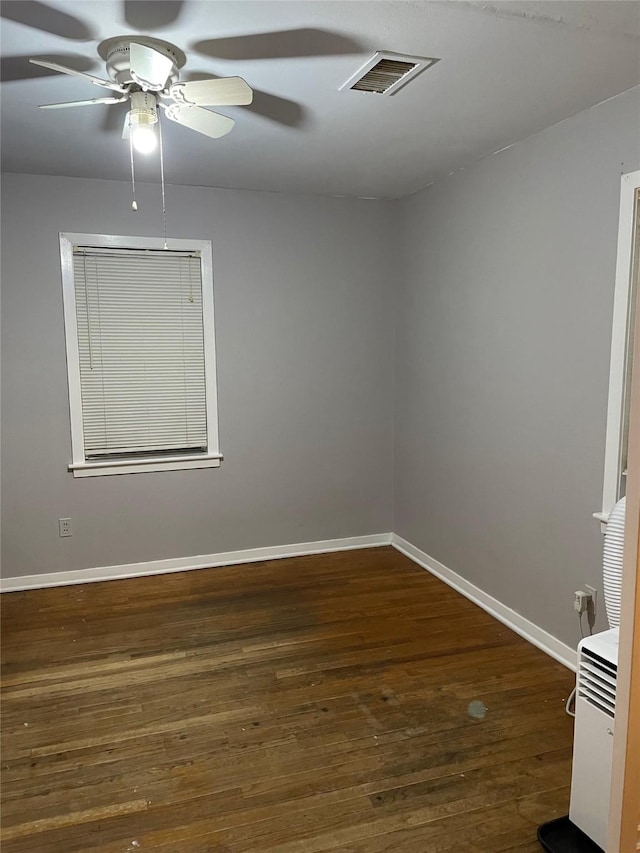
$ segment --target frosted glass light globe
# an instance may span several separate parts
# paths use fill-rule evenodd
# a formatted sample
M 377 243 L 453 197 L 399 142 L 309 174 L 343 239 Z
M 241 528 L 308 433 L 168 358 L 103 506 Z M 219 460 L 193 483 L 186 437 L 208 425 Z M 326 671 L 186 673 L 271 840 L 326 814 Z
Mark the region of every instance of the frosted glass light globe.
M 139 152 L 143 154 L 148 154 L 155 150 L 157 143 L 157 137 L 152 127 L 143 125 L 133 128 L 132 133 L 132 143 L 134 148 Z

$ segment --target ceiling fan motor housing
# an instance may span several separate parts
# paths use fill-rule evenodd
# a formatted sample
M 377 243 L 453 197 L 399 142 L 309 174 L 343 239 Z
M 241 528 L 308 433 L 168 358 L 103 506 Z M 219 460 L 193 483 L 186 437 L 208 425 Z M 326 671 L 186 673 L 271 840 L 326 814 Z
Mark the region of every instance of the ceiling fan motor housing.
M 106 62 L 106 69 L 108 77 L 124 87 L 136 82 L 132 79 L 130 64 L 130 45 L 132 41 L 151 48 L 171 60 L 173 65 L 165 85 L 170 85 L 179 79 L 179 69 L 186 63 L 186 57 L 180 49 L 168 42 L 145 36 L 124 36 L 108 39 L 99 45 L 98 52 Z
M 156 94 L 148 92 L 134 92 L 130 94 L 131 108 L 129 115 L 129 122 L 130 126 L 147 126 L 149 127 L 158 122 Z

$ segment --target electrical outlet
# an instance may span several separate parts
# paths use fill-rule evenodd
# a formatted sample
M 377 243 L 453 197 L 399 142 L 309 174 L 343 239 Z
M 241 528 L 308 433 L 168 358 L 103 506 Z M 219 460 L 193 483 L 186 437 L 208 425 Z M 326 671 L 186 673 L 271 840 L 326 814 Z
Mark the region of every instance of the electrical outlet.
M 591 597 L 591 601 L 588 608 L 591 614 L 595 617 L 597 610 L 597 598 L 598 590 L 590 585 L 585 584 L 584 589 Z
M 59 537 L 72 537 L 72 531 L 71 518 L 59 518 Z
M 574 593 L 574 608 L 577 613 L 581 614 L 588 611 L 591 598 L 590 594 L 582 590 L 579 590 Z

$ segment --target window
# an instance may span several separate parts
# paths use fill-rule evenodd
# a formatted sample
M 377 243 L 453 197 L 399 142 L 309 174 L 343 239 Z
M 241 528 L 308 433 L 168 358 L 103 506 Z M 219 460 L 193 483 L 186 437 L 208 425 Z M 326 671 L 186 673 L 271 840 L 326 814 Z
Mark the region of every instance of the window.
M 166 250 L 162 239 L 66 233 L 60 235 L 73 461 L 68 468 L 78 477 L 219 466 L 215 364 L 211 242 L 173 239 Z
M 629 407 L 631 387 L 631 369 L 633 349 L 633 332 L 640 273 L 640 171 L 622 175 L 618 247 L 616 273 L 608 406 L 602 511 L 593 515 L 605 524 L 613 506 L 625 494 L 626 488 Z

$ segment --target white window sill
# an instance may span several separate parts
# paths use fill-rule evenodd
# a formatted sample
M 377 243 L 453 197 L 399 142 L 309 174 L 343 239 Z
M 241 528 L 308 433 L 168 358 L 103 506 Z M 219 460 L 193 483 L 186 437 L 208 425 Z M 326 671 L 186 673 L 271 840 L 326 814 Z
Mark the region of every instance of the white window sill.
M 194 457 L 193 456 L 148 458 L 140 461 L 124 460 L 111 460 L 100 462 L 89 462 L 73 463 L 68 466 L 74 477 L 85 477 L 115 475 L 137 473 L 219 467 L 223 458 L 221 454 L 211 454 L 206 456 Z

